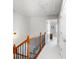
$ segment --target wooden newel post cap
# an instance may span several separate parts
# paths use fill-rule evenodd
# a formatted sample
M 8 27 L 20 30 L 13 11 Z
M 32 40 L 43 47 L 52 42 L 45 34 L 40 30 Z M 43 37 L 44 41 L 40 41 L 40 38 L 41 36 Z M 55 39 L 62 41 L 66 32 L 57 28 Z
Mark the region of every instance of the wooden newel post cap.
M 40 35 L 42 35 L 42 32 L 40 32 Z
M 31 37 L 32 38 L 29 33 L 28 35 L 27 33 L 27 39 L 29 43 L 30 41 Z

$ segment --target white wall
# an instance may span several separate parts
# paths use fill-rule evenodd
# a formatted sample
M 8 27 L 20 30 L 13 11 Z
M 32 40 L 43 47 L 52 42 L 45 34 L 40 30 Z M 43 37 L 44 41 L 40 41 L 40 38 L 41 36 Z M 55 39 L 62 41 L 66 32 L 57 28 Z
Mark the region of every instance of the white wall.
M 59 19 L 59 44 L 61 53 L 62 59 L 66 59 L 66 22 L 65 9 L 65 4 L 64 6 L 65 1 L 64 3 L 65 0 L 63 0 L 63 4 L 62 7 L 59 18 L 58 21 Z
M 46 22 L 44 17 L 31 17 L 30 24 L 30 32 L 32 32 L 32 36 L 36 36 L 41 34 L 40 33 L 41 31 L 44 35 L 44 32 L 46 32 Z
M 66 13 L 65 1 L 66 0 L 63 0 L 63 2 L 61 8 L 59 19 L 59 27 L 60 35 L 61 33 L 63 37 L 66 38 L 66 15 L 65 11 Z
M 29 18 L 28 17 L 24 17 L 24 16 L 16 12 L 13 12 L 13 32 L 16 32 L 16 37 L 13 38 L 14 43 L 13 41 L 13 43 L 17 44 L 16 45 L 23 41 L 26 37 L 26 33 L 27 35 L 29 28 L 28 30 L 29 26 L 28 23 L 29 25 Z

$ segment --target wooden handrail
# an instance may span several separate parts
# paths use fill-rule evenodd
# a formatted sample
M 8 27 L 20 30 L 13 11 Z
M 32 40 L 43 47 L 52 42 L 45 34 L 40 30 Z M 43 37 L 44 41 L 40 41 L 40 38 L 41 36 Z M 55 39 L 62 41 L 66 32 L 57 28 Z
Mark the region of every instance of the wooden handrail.
M 20 47 L 22 45 L 27 42 L 27 38 L 26 40 L 19 44 L 16 48 Z
M 45 45 L 45 43 L 43 47 L 42 44 L 42 32 L 40 32 L 40 48 L 38 52 L 34 58 L 35 59 L 37 59 L 38 56 L 44 47 Z M 44 32 L 44 37 L 45 39 L 46 32 Z
M 26 40 L 21 43 L 17 46 L 14 44 L 13 49 L 14 59 L 16 59 L 16 54 L 18 54 L 22 56 L 25 56 L 19 53 L 17 53 L 17 49 L 23 45 L 23 44 L 27 43 L 27 49 L 26 47 L 27 53 L 26 57 L 27 55 L 27 59 L 30 59 L 30 39 L 31 39 L 30 35 L 28 35 Z
M 32 36 L 28 35 L 26 40 L 25 40 L 16 47 L 17 48 L 25 43 L 29 42 L 31 38 L 31 37 Z

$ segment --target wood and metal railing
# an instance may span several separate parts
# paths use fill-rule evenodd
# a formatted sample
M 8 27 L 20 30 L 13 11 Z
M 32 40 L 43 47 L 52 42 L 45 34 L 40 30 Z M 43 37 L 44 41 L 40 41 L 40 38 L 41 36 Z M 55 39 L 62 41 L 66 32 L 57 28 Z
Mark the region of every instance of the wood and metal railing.
M 40 35 L 41 36 L 35 37 L 32 38 L 30 35 L 28 35 L 26 40 L 21 43 L 17 46 L 14 44 L 13 49 L 13 59 L 37 59 L 38 56 L 45 44 L 45 37 L 46 33 L 42 34 L 41 32 Z

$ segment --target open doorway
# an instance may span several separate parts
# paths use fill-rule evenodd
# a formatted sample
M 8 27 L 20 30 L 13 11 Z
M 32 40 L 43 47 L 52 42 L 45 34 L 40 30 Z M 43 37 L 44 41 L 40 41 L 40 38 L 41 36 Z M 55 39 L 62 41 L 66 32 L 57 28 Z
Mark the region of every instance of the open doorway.
M 57 23 L 57 19 L 53 19 L 45 21 L 48 23 L 46 23 L 47 27 L 47 37 L 46 42 L 47 44 L 51 43 L 57 45 L 57 40 L 58 28 L 56 27 L 58 27 Z

